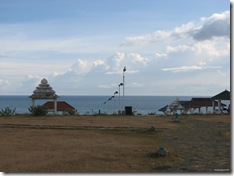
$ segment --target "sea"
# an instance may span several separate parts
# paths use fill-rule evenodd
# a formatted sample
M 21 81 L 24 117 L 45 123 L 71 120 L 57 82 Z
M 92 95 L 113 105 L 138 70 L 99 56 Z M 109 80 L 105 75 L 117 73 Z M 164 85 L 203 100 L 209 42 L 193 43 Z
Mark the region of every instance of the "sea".
M 107 114 L 114 114 L 120 111 L 124 110 L 125 106 L 130 106 L 135 113 L 143 115 L 154 114 L 162 115 L 164 113 L 157 110 L 161 108 L 172 103 L 173 101 L 177 99 L 186 101 L 191 100 L 192 96 L 128 96 L 122 97 L 116 96 L 110 100 L 110 96 L 76 96 L 78 95 L 70 96 L 65 95 L 59 97 L 57 101 L 65 101 L 74 107 L 80 115 L 91 115 L 100 113 Z M 23 95 L 9 95 L 11 96 L 4 95 L 0 95 L 0 110 L 8 107 L 14 109 L 17 114 L 29 114 L 28 108 L 33 104 L 29 96 Z M 34 105 L 42 105 L 46 102 L 51 100 L 36 100 Z

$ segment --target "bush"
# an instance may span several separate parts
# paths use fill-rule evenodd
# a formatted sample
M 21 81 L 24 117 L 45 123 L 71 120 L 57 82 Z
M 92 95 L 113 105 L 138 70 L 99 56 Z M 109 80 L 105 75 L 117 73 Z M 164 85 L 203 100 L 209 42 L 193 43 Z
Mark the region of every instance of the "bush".
M 28 109 L 30 113 L 34 116 L 45 116 L 47 113 L 47 109 L 43 106 L 38 105 L 36 106 L 30 106 Z
M 13 116 L 15 113 L 15 109 L 16 108 L 12 109 L 8 107 L 4 108 L 6 109 L 1 109 L 0 114 L 0 116 Z
M 75 115 L 77 111 L 76 109 L 67 109 L 63 111 L 63 115 Z

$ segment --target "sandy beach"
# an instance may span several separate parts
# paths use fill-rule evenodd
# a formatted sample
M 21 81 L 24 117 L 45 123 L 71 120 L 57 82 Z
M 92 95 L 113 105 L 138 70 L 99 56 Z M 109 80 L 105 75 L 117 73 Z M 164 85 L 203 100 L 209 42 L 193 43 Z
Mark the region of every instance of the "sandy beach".
M 56 116 L 34 117 L 19 116 L 11 117 L 0 117 L 0 137 L 1 141 L 0 150 L 0 172 L 45 172 L 62 173 L 66 172 L 111 173 L 142 173 L 165 172 L 171 173 L 178 172 L 231 172 L 231 115 L 187 115 L 179 117 L 180 122 L 175 122 L 173 117 L 149 116 Z M 164 157 L 153 157 L 152 153 L 162 146 L 166 148 L 169 152 L 168 156 Z

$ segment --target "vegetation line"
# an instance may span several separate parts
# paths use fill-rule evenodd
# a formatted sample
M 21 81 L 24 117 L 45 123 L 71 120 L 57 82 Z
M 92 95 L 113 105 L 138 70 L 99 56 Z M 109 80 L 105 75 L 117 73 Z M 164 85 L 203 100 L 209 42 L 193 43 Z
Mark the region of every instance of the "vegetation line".
M 70 130 L 104 130 L 117 130 L 134 131 L 152 131 L 152 127 L 150 128 L 132 127 L 113 127 L 95 126 L 68 126 L 50 125 L 37 125 L 19 124 L 0 124 L 0 128 L 21 128 L 38 129 L 53 129 Z M 165 129 L 167 128 L 160 128 L 160 130 Z M 158 128 L 157 130 L 159 130 Z

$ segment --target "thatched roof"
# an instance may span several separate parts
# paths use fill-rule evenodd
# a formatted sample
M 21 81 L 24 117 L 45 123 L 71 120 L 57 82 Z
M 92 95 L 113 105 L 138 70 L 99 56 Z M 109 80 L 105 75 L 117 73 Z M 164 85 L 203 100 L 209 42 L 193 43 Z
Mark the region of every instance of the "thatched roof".
M 211 98 L 213 100 L 230 100 L 230 92 L 226 90 L 216 95 Z
M 162 108 L 157 111 L 165 112 L 168 107 L 168 105 L 167 105 Z
M 55 92 L 52 88 L 48 83 L 48 82 L 44 77 L 41 81 L 41 85 L 40 83 L 33 92 L 34 93 L 30 96 L 29 97 L 29 98 L 36 99 L 57 99 L 58 97 L 55 93 Z

